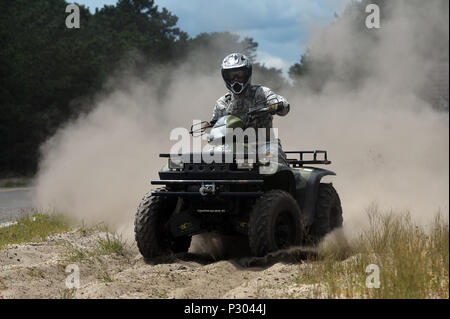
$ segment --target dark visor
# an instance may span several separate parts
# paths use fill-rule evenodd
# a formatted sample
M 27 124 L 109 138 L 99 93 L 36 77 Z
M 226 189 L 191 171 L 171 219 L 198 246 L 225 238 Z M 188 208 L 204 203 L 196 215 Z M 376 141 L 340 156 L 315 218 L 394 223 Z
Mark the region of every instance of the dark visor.
M 229 81 L 233 80 L 235 78 L 239 81 L 245 81 L 247 74 L 246 70 L 226 70 L 222 73 L 224 74 L 224 78 Z

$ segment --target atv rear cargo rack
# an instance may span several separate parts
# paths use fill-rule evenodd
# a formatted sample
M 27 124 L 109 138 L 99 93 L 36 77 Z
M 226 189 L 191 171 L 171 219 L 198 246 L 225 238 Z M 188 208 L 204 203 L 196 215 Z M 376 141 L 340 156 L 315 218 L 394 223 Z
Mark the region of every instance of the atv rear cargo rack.
M 316 150 L 314 151 L 286 151 L 283 153 L 288 154 L 298 154 L 300 159 L 296 159 L 288 158 L 287 159 L 288 164 L 295 168 L 301 167 L 306 164 L 306 165 L 313 164 L 321 164 L 328 165 L 332 163 L 327 158 L 327 151 L 321 150 Z M 313 154 L 313 159 L 304 160 L 304 154 Z M 323 158 L 321 159 L 316 158 L 319 154 L 323 154 Z

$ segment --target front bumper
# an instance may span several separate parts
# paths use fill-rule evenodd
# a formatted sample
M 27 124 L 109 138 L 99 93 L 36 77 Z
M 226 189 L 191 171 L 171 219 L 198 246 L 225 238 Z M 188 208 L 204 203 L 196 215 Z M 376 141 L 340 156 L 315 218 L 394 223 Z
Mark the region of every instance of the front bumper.
M 240 197 L 256 197 L 260 196 L 264 193 L 258 190 L 252 189 L 251 186 L 261 189 L 265 180 L 257 179 L 250 180 L 246 179 L 241 180 L 227 179 L 212 179 L 207 180 L 155 180 L 151 181 L 151 185 L 164 185 L 168 186 L 167 191 L 152 191 L 153 196 L 211 196 L 228 197 L 232 196 Z M 185 190 L 185 186 L 198 186 L 198 190 L 193 191 Z M 239 188 L 233 191 L 229 188 Z

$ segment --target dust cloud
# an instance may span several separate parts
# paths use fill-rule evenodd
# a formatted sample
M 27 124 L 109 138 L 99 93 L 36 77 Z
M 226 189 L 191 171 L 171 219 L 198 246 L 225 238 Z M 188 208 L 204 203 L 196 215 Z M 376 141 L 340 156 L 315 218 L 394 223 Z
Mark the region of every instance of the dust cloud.
M 278 118 L 275 123 L 279 128 L 279 133 L 284 149 L 326 149 L 332 164 L 329 168 L 337 173 L 336 177 L 331 178 L 341 197 L 344 213 L 344 222 L 348 230 L 367 225 L 365 209 L 374 204 L 383 212 L 409 212 L 418 223 L 429 223 L 438 211 L 448 217 L 449 165 L 449 122 L 448 111 L 440 111 L 432 107 L 433 101 L 429 95 L 435 93 L 437 86 L 444 86 L 448 98 L 448 1 L 395 1 L 389 4 L 389 14 L 381 15 L 381 28 L 368 31 L 355 28 L 351 18 L 338 19 L 330 28 L 318 30 L 311 40 L 310 47 L 311 64 L 315 71 L 303 80 L 302 90 L 293 93 L 285 91 L 292 106 L 290 114 L 285 118 Z M 322 86 L 317 91 L 317 82 Z M 352 12 L 345 12 L 351 17 Z
M 442 2 L 395 1 L 387 18 L 381 17 L 381 29 L 371 30 L 372 36 L 354 29 L 348 19 L 339 19 L 330 27 L 316 31 L 309 44 L 313 64 L 324 67 L 319 72 L 303 79 L 301 89 L 292 90 L 288 88 L 279 91 L 291 102 L 291 111 L 286 117 L 274 119 L 284 150 L 327 149 L 333 164 L 328 168 L 336 172 L 338 176 L 330 178 L 340 194 L 344 212 L 344 226 L 348 231 L 365 224 L 365 208 L 375 201 L 382 210 L 408 211 L 422 222 L 428 222 L 439 209 L 448 216 L 449 155 L 448 112 L 436 111 L 426 98 L 427 86 L 434 71 L 448 70 L 448 10 L 442 10 Z M 151 189 L 150 180 L 157 179 L 157 171 L 166 162 L 158 157 L 159 152 L 168 152 L 172 145 L 169 139 L 171 129 L 177 127 L 189 127 L 194 119 L 209 120 L 216 99 L 226 92 L 219 71 L 220 60 L 216 73 L 193 72 L 186 64 L 173 71 L 168 92 L 164 99 L 158 98 L 158 75 L 137 78 L 129 74 L 117 80 L 117 89 L 107 95 L 100 95 L 93 111 L 68 124 L 43 145 L 40 169 L 36 179 L 36 206 L 48 207 L 89 223 L 104 222 L 130 240 L 134 237 L 133 228 L 134 216 L 138 204 L 143 195 Z M 314 87 L 318 82 L 321 88 Z
M 158 178 L 157 171 L 166 161 L 159 158 L 159 153 L 168 152 L 172 144 L 169 139 L 171 129 L 177 127 L 189 127 L 192 123 L 192 119 L 210 119 L 213 102 L 224 91 L 220 81 L 216 78 L 216 87 L 211 86 L 214 80 L 199 76 L 194 79 L 188 79 L 181 76 L 178 81 L 174 82 L 165 101 L 158 102 L 158 94 L 146 80 L 127 79 L 127 87 L 118 88 L 114 93 L 100 99 L 93 111 L 63 128 L 42 147 L 43 158 L 36 181 L 35 193 L 36 205 L 44 209 L 49 208 L 90 224 L 104 222 L 113 230 L 121 232 L 130 239 L 134 236 L 133 231 L 134 214 L 143 195 L 151 189 L 150 180 Z

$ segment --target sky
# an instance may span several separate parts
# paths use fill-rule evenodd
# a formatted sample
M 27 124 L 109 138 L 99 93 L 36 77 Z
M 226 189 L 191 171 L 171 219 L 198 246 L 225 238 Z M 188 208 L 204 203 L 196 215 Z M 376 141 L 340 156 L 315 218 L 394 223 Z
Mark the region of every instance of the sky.
M 259 44 L 257 52 L 256 62 L 264 63 L 268 67 L 275 67 L 281 69 L 286 74 L 289 67 L 300 60 L 301 55 L 306 49 L 308 40 L 315 30 L 319 27 L 328 25 L 334 18 L 334 13 L 339 13 L 349 0 L 227 0 L 213 1 L 209 0 L 155 0 L 155 4 L 160 8 L 164 7 L 179 18 L 177 26 L 182 30 L 187 32 L 189 36 L 194 37 L 202 32 L 214 32 L 229 31 L 240 35 L 250 37 Z M 77 3 L 84 5 L 94 12 L 96 7 L 100 8 L 106 5 L 114 5 L 117 0 L 78 0 Z

